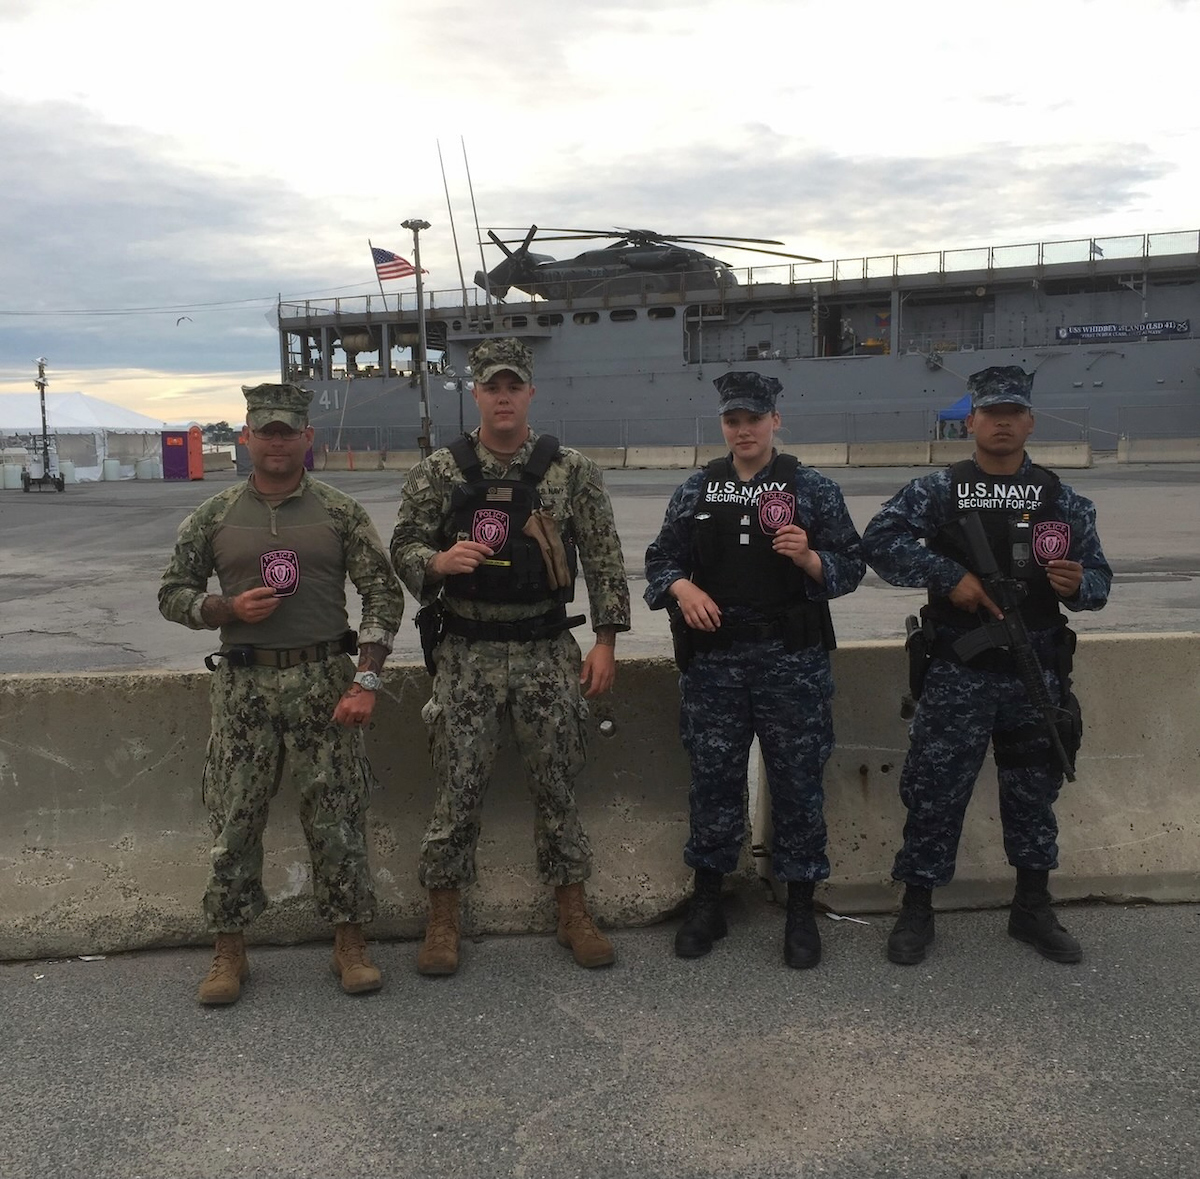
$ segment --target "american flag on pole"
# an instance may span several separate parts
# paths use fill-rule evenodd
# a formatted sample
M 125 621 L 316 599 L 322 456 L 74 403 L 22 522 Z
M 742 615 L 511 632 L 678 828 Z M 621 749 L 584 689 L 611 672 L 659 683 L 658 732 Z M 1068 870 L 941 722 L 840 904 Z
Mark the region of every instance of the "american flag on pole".
M 415 275 L 416 271 L 411 263 L 387 250 L 371 246 L 371 253 L 379 281 L 405 278 Z M 421 273 L 428 273 L 423 268 Z

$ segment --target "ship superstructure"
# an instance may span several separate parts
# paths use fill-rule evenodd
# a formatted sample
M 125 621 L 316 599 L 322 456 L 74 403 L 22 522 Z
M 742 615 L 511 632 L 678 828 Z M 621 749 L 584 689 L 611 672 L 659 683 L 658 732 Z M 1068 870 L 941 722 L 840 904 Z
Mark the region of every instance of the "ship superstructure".
M 535 350 L 536 422 L 574 447 L 604 447 L 705 444 L 720 441 L 711 379 L 732 368 L 752 368 L 778 377 L 785 387 L 780 406 L 788 432 L 811 442 L 920 439 L 954 431 L 954 407 L 970 373 L 989 365 L 1016 364 L 1034 372 L 1039 439 L 1089 441 L 1094 450 L 1115 450 L 1118 437 L 1200 437 L 1200 230 L 735 268 L 721 264 L 701 272 L 627 274 L 547 297 L 511 290 L 504 302 L 477 288 L 424 291 L 432 444 L 439 445 L 474 420 L 466 351 L 482 337 L 516 335 Z M 414 294 L 280 303 L 281 373 L 315 389 L 313 419 L 325 447 L 388 450 L 416 449 L 422 432 L 416 354 L 418 323 Z

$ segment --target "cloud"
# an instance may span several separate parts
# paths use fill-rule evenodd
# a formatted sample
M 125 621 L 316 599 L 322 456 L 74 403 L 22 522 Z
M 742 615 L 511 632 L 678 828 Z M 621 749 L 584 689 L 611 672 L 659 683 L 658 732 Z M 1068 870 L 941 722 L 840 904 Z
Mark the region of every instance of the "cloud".
M 889 253 L 963 245 L 976 240 L 999 245 L 1010 232 L 1027 239 L 1030 224 L 1079 224 L 1080 235 L 1097 231 L 1098 220 L 1133 209 L 1147 186 L 1170 172 L 1168 164 L 1131 145 L 1111 145 L 1084 153 L 1068 144 L 1030 150 L 1007 145 L 937 158 L 849 156 L 803 147 L 765 130 L 748 128 L 736 147 L 728 144 L 698 149 L 691 144 L 651 155 L 639 154 L 605 165 L 603 186 L 582 186 L 570 180 L 513 189 L 491 197 L 506 225 L 555 218 L 556 223 L 602 229 L 617 225 L 647 226 L 662 233 L 768 237 L 787 241 L 796 252 L 848 256 L 860 251 Z
M 269 363 L 276 352 L 274 335 L 261 315 L 280 287 L 327 287 L 332 267 L 313 263 L 321 253 L 296 248 L 290 230 L 297 224 L 318 224 L 324 234 L 335 233 L 337 220 L 277 181 L 251 176 L 217 176 L 171 160 L 170 144 L 146 132 L 102 123 L 74 104 L 6 104 L 0 108 L 0 157 L 6 160 L 6 194 L 0 206 L 0 237 L 7 245 L 0 263 L 0 309 L 13 314 L 0 315 L 0 347 L 5 355 L 46 349 L 45 338 L 53 335 L 60 360 L 72 363 L 120 364 L 143 357 L 154 367 L 190 369 L 215 360 L 222 369 L 242 362 Z M 119 316 L 44 317 L 31 313 L 120 308 L 148 309 Z M 191 310 L 193 305 L 258 299 L 253 306 Z M 186 305 L 193 322 L 175 326 L 179 311 L 150 311 Z M 253 330 L 247 334 L 228 330 L 239 323 Z
M 181 160 L 173 139 L 102 120 L 77 103 L 0 103 L 0 156 L 6 163 L 6 193 L 0 205 L 0 311 L 25 313 L 0 315 L 0 380 L 25 381 L 25 366 L 34 356 L 48 355 L 58 370 L 143 370 L 181 374 L 272 371 L 278 364 L 278 336 L 264 320 L 276 294 L 375 293 L 364 238 L 407 254 L 412 240 L 397 227 L 401 214 L 416 211 L 439 223 L 421 239 L 431 288 L 445 290 L 457 284 L 448 226 L 429 192 L 440 189 L 433 150 L 414 166 L 399 215 L 392 189 L 353 174 L 340 195 L 306 196 L 286 179 Z M 757 113 L 714 139 L 707 128 L 680 125 L 670 137 L 596 141 L 589 128 L 532 146 L 524 165 L 520 145 L 538 130 L 527 109 L 522 122 L 486 141 L 492 153 L 511 140 L 512 166 L 473 172 L 483 225 L 635 226 L 670 234 L 710 234 L 778 238 L 793 252 L 843 258 L 1106 232 L 1119 220 L 1124 229 L 1159 228 L 1131 223 L 1176 168 L 1143 144 L 996 143 L 938 155 L 899 152 L 893 142 L 849 154 L 778 129 Z M 439 23 L 440 60 L 462 48 L 462 67 L 516 104 L 582 46 L 593 21 L 571 9 L 555 25 L 549 0 L 537 0 L 495 27 L 495 38 L 470 40 L 453 19 Z M 601 16 L 609 42 L 651 20 L 659 32 L 683 10 L 672 6 L 609 6 Z M 464 193 L 458 193 L 459 240 L 468 274 L 478 266 Z M 736 266 L 773 264 L 769 257 L 717 248 L 711 251 Z M 103 308 L 147 308 L 121 316 L 28 314 Z M 447 139 L 452 190 L 465 188 L 455 178 L 458 146 Z M 573 99 L 600 74 L 570 75 Z M 545 247 L 560 259 L 578 252 L 574 242 Z M 495 69 L 495 62 L 523 61 L 520 69 Z M 994 92 L 995 107 L 1015 100 Z M 500 255 L 488 247 L 489 267 Z M 418 37 L 435 36 L 426 23 Z

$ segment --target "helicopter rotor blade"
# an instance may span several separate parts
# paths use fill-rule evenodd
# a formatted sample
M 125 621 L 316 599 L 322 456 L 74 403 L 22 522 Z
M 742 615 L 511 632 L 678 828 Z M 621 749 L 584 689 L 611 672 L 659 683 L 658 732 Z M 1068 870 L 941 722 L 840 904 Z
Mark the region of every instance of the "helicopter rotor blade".
M 499 246 L 505 255 L 510 258 L 513 256 L 513 251 L 508 249 L 506 243 L 499 238 L 495 232 L 489 229 L 488 234 L 490 239 L 498 246 Z
M 607 237 L 616 236 L 611 230 L 589 230 L 573 228 L 553 227 L 542 226 L 541 231 L 547 233 L 557 233 L 587 236 L 602 236 Z M 527 230 L 525 226 L 518 227 L 492 227 L 501 233 L 509 232 L 518 233 L 523 233 Z
M 783 245 L 780 240 L 733 236 L 696 234 L 688 235 L 659 234 L 652 231 L 616 227 L 614 231 L 586 230 L 557 227 L 534 227 L 521 239 L 500 239 L 495 230 L 488 230 L 489 237 L 504 249 L 507 244 L 518 244 L 521 249 L 528 249 L 538 231 L 543 235 L 535 240 L 542 242 L 603 239 L 612 241 L 611 249 L 618 249 L 628 245 L 648 245 L 676 243 L 697 245 L 707 248 L 724 246 L 731 249 L 747 250 L 792 260 L 817 263 L 824 260 L 816 257 L 760 248 L 764 246 Z M 517 227 L 507 228 L 501 227 L 498 232 L 521 232 Z
M 720 243 L 723 248 L 742 250 L 797 260 L 816 263 L 824 260 L 815 257 L 765 249 L 751 245 L 738 245 L 732 242 Z M 699 239 L 685 238 L 680 237 L 669 239 L 677 242 L 704 245 Z
M 661 241 L 675 241 L 679 240 L 725 242 L 740 242 L 755 243 L 767 245 L 783 245 L 783 242 L 775 239 L 765 239 L 727 235 L 686 234 L 682 235 L 660 234 L 646 230 L 627 229 L 618 227 L 620 233 L 626 237 L 635 238 L 646 238 Z

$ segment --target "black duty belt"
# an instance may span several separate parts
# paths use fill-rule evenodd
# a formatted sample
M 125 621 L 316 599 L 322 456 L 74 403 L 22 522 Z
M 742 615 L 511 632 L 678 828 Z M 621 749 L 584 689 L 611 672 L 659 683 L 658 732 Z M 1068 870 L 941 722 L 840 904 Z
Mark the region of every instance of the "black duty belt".
M 694 649 L 701 652 L 728 648 L 735 642 L 762 642 L 784 638 L 785 630 L 782 620 L 759 623 L 724 623 L 714 632 L 691 630 L 691 639 Z
M 304 664 L 323 661 L 341 654 L 353 654 L 357 652 L 357 634 L 350 630 L 338 640 L 318 643 L 304 648 L 288 649 L 276 649 L 260 648 L 248 645 L 237 645 L 205 657 L 205 665 L 211 671 L 216 671 L 216 660 L 225 659 L 233 667 L 264 666 L 280 669 L 286 669 Z
M 471 641 L 530 642 L 551 638 L 585 621 L 587 616 L 581 615 L 568 617 L 564 606 L 536 617 L 511 621 L 484 621 L 465 618 L 447 611 L 445 617 L 445 629 L 447 633 L 463 637 Z

